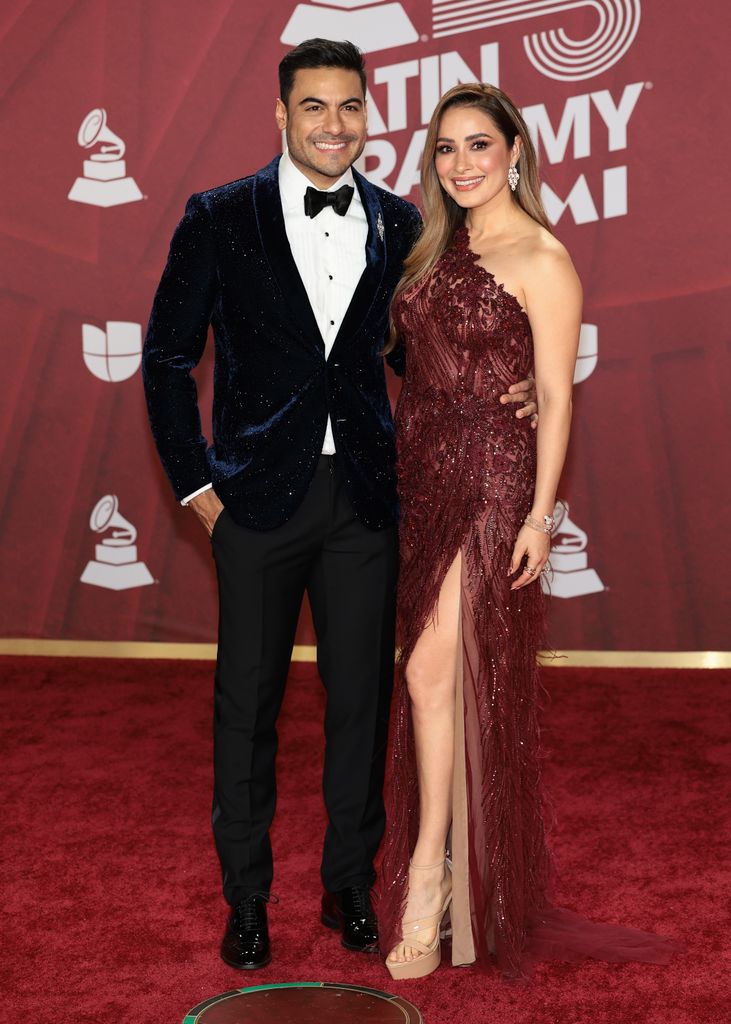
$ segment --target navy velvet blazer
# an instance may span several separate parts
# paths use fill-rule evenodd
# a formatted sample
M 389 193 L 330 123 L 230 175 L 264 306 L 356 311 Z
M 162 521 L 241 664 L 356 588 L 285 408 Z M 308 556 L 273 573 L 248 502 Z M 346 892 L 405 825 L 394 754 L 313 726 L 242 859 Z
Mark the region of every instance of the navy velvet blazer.
M 357 516 L 368 528 L 381 529 L 397 519 L 394 431 L 381 353 L 388 331 L 388 308 L 405 259 L 418 233 L 421 219 L 415 207 L 354 174 L 368 220 L 365 268 L 327 361 L 321 336 L 289 246 L 279 192 L 278 157 L 253 176 L 192 196 L 172 239 L 168 260 L 153 305 L 143 352 L 143 377 L 150 420 L 159 455 L 179 500 L 209 482 L 238 524 L 258 530 L 276 528 L 288 519 L 303 500 L 321 452 L 328 413 L 332 420 L 338 465 Z M 213 442 L 209 449 L 202 432 L 192 371 L 202 357 L 210 322 L 215 340 Z M 399 373 L 400 351 L 389 360 Z

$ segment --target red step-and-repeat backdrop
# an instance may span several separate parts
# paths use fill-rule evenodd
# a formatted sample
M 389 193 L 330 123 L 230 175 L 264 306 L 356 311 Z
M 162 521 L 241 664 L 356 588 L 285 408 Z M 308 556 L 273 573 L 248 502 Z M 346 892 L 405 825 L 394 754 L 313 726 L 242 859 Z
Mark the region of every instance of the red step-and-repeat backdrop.
M 728 83 L 722 81 L 731 15 L 723 0 L 694 4 L 641 0 L 273 0 L 258 5 L 240 0 L 128 0 L 124 3 L 8 0 L 0 17 L 3 99 L 1 225 L 3 288 L 1 463 L 2 637 L 212 641 L 216 626 L 215 584 L 208 542 L 191 513 L 177 506 L 159 466 L 147 427 L 139 368 L 141 338 L 172 232 L 189 194 L 254 172 L 282 146 L 273 120 L 277 62 L 289 47 L 310 36 L 353 39 L 368 54 L 370 135 L 363 166 L 371 179 L 418 203 L 418 164 L 428 118 L 439 95 L 458 81 L 485 80 L 498 84 L 516 99 L 540 148 L 545 202 L 560 238 L 569 246 L 585 286 L 586 302 L 576 380 L 573 443 L 561 491 L 566 504 L 553 542 L 553 644 L 560 648 L 672 650 L 729 648 L 729 501 L 728 248 Z M 197 372 L 203 409 L 211 406 L 210 352 Z M 313 642 L 311 623 L 304 609 L 299 640 Z

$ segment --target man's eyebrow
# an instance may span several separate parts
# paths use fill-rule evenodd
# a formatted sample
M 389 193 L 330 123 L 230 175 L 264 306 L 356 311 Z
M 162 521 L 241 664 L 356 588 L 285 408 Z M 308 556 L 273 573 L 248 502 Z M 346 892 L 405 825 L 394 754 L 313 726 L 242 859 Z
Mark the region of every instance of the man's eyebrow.
M 465 141 L 471 141 L 475 140 L 479 138 L 487 138 L 491 139 L 493 138 L 489 133 L 483 132 L 479 132 L 465 137 Z M 437 143 L 442 142 L 449 143 L 453 143 L 455 139 L 443 137 L 439 137 L 436 141 Z
M 310 96 L 302 99 L 299 103 L 300 106 L 309 103 L 315 103 L 322 106 L 327 106 L 327 103 L 323 100 L 316 97 Z M 341 106 L 349 104 L 356 104 L 363 105 L 363 100 L 359 97 L 352 97 L 343 101 L 337 105 Z

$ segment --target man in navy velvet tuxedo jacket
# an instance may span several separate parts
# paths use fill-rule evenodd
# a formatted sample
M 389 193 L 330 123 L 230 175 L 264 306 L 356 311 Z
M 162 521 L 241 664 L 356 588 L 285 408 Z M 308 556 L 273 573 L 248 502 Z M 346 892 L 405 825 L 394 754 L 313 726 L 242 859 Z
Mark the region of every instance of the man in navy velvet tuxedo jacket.
M 366 221 L 365 265 L 327 358 L 322 334 L 291 252 L 279 192 L 279 156 L 255 175 L 191 197 L 174 236 L 149 323 L 144 354 L 144 377 L 150 420 L 161 459 L 179 501 L 191 497 L 210 484 L 238 525 L 257 530 L 273 530 L 289 520 L 304 498 L 322 450 L 328 415 L 335 435 L 338 471 L 358 517 L 368 528 L 379 531 L 397 519 L 394 431 L 381 354 L 388 333 L 389 301 L 421 222 L 417 209 L 352 171 Z M 215 337 L 215 377 L 213 411 L 213 443 L 209 449 L 202 434 L 195 385 L 189 371 L 201 360 L 210 322 Z M 398 372 L 400 351 L 388 359 Z
M 318 640 L 318 668 L 327 692 L 323 789 L 328 816 L 321 871 L 324 887 L 322 923 L 340 930 L 345 948 L 373 953 L 377 948 L 376 924 L 370 902 L 374 857 L 385 826 L 382 790 L 393 661 L 397 554 L 394 432 L 381 353 L 388 333 L 390 299 L 421 223 L 414 206 L 373 185 L 351 168 L 366 138 L 365 79 L 361 54 L 352 45 L 310 40 L 281 61 L 277 122 L 287 133 L 288 152 L 252 176 L 191 197 L 175 234 L 153 307 L 144 349 L 143 374 L 151 425 L 161 459 L 177 498 L 192 507 L 211 535 L 219 582 L 219 648 L 215 689 L 213 829 L 222 869 L 224 895 L 232 908 L 220 952 L 228 964 L 249 970 L 270 960 L 266 910 L 273 870 L 268 832 L 275 805 L 276 718 L 283 695 L 301 600 L 308 593 Z M 206 449 L 191 372 L 203 355 L 209 322 L 215 339 L 213 444 Z

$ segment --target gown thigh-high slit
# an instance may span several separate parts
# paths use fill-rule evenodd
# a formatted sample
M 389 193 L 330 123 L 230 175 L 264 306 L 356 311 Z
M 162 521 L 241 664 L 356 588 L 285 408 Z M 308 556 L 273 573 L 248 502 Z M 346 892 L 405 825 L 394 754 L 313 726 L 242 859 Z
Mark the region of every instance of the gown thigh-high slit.
M 400 654 L 395 697 L 393 745 L 388 790 L 389 815 L 381 871 L 378 912 L 382 948 L 386 954 L 400 941 L 409 865 L 419 829 L 419 798 L 410 705 L 404 670 L 423 631 L 433 619 L 446 573 L 458 555 L 461 561 L 452 824 L 449 842 L 452 865 L 451 960 L 456 966 L 476 962 L 509 978 L 525 977 L 536 959 L 574 960 L 589 956 L 612 961 L 668 962 L 676 946 L 674 941 L 632 928 L 593 923 L 550 902 L 551 860 L 547 846 L 540 772 L 538 651 L 544 642 L 545 598 L 539 583 L 511 592 L 509 566 L 515 539 L 532 503 L 536 469 L 536 437 L 527 418 L 517 420 L 513 405 L 500 405 L 499 396 L 531 371 L 533 358 L 530 324 L 518 301 L 479 264 L 463 226 L 429 275 L 396 298 L 393 313 L 406 353 L 406 371 L 396 411 L 398 483 L 401 509 L 398 620 Z

